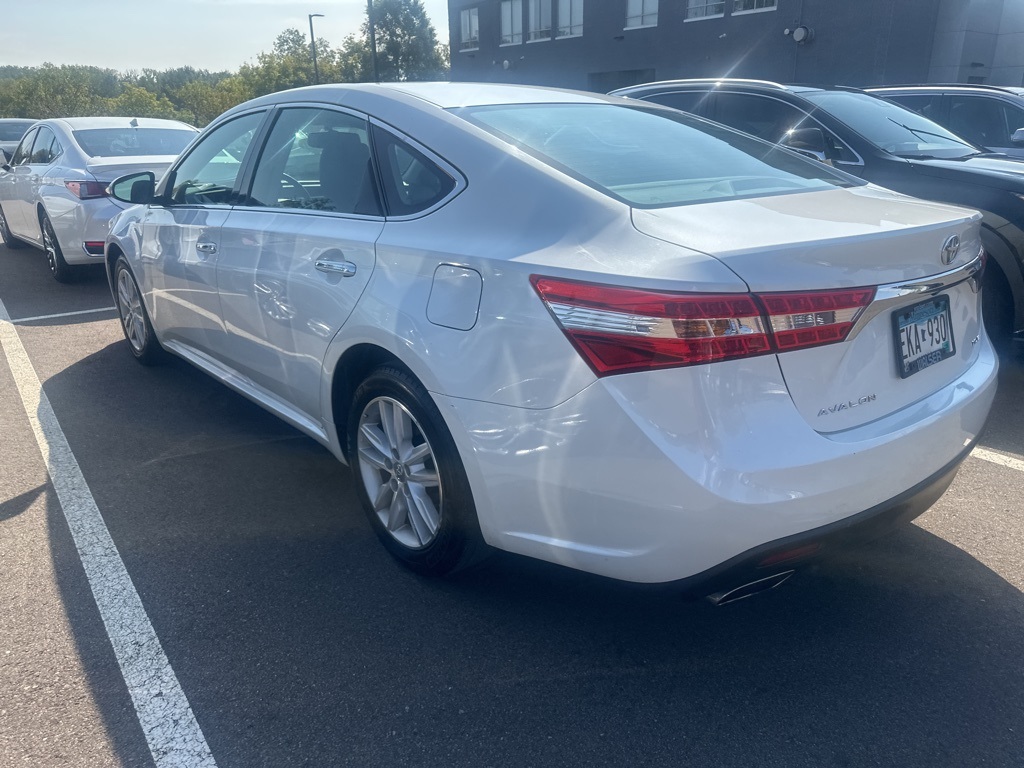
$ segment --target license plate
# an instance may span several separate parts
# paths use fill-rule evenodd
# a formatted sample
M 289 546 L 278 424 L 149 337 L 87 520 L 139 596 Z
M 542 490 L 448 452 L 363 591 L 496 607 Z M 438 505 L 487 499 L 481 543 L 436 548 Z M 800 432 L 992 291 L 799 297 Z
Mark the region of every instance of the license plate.
M 897 311 L 892 314 L 897 365 L 901 378 L 906 378 L 955 354 L 955 344 L 953 336 L 948 295 L 941 295 Z

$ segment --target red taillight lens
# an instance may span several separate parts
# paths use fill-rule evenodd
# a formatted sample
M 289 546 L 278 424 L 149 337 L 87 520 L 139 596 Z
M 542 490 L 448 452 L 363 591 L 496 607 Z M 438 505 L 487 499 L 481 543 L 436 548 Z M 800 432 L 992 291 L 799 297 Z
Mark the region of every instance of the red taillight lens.
M 772 352 L 759 309 L 749 294 L 688 294 L 646 291 L 556 279 L 533 275 L 531 282 L 567 336 L 599 376 L 642 370 L 692 365 Z
M 850 290 L 758 294 L 765 307 L 776 346 L 781 351 L 832 343 L 845 340 L 859 316 L 874 298 L 875 288 L 859 288 Z
M 106 183 L 95 181 L 66 181 L 65 185 L 70 192 L 80 199 L 91 199 L 104 197 L 108 196 Z
M 567 337 L 599 376 L 661 368 L 695 365 L 844 341 L 866 306 L 873 300 L 875 288 L 789 293 L 746 294 L 704 294 L 655 292 L 532 275 L 531 282 Z

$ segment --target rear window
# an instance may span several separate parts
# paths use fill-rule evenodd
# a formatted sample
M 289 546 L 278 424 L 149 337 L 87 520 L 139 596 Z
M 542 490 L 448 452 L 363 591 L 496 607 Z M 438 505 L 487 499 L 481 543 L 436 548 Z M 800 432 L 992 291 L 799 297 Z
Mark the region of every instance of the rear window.
M 4 122 L 0 121 L 0 141 L 7 142 L 18 142 L 34 121 L 30 120 L 21 122 Z
M 562 171 L 635 207 L 662 207 L 850 186 L 860 183 L 813 160 L 807 160 L 777 146 L 679 112 L 655 108 L 597 104 L 519 104 L 458 109 L 457 114 Z
M 75 140 L 86 154 L 93 157 L 161 155 L 178 155 L 195 136 L 196 132 L 185 129 L 151 128 L 126 128 L 81 129 L 73 132 Z

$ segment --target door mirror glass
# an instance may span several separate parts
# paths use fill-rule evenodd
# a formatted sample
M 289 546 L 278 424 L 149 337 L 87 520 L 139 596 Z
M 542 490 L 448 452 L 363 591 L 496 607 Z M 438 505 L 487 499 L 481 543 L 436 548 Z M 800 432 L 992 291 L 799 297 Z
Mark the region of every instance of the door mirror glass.
M 120 201 L 132 204 L 150 204 L 155 198 L 155 176 L 152 172 L 146 171 L 126 175 L 115 180 L 109 187 L 111 196 Z

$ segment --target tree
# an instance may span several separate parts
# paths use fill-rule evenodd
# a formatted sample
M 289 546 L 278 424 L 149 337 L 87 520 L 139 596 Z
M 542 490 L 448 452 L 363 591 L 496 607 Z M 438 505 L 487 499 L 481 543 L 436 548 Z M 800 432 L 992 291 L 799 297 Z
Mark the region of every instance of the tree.
M 178 119 L 183 117 L 168 99 L 158 96 L 145 88 L 129 83 L 125 83 L 122 91 L 117 97 L 106 100 L 104 112 L 112 116 L 139 117 Z
M 381 81 L 434 80 L 447 78 L 447 66 L 433 26 L 430 22 L 421 0 L 373 0 L 373 15 L 376 37 L 378 76 Z M 372 78 L 372 62 L 367 61 L 363 79 Z M 363 25 L 364 35 L 368 41 L 369 30 L 368 22 Z

